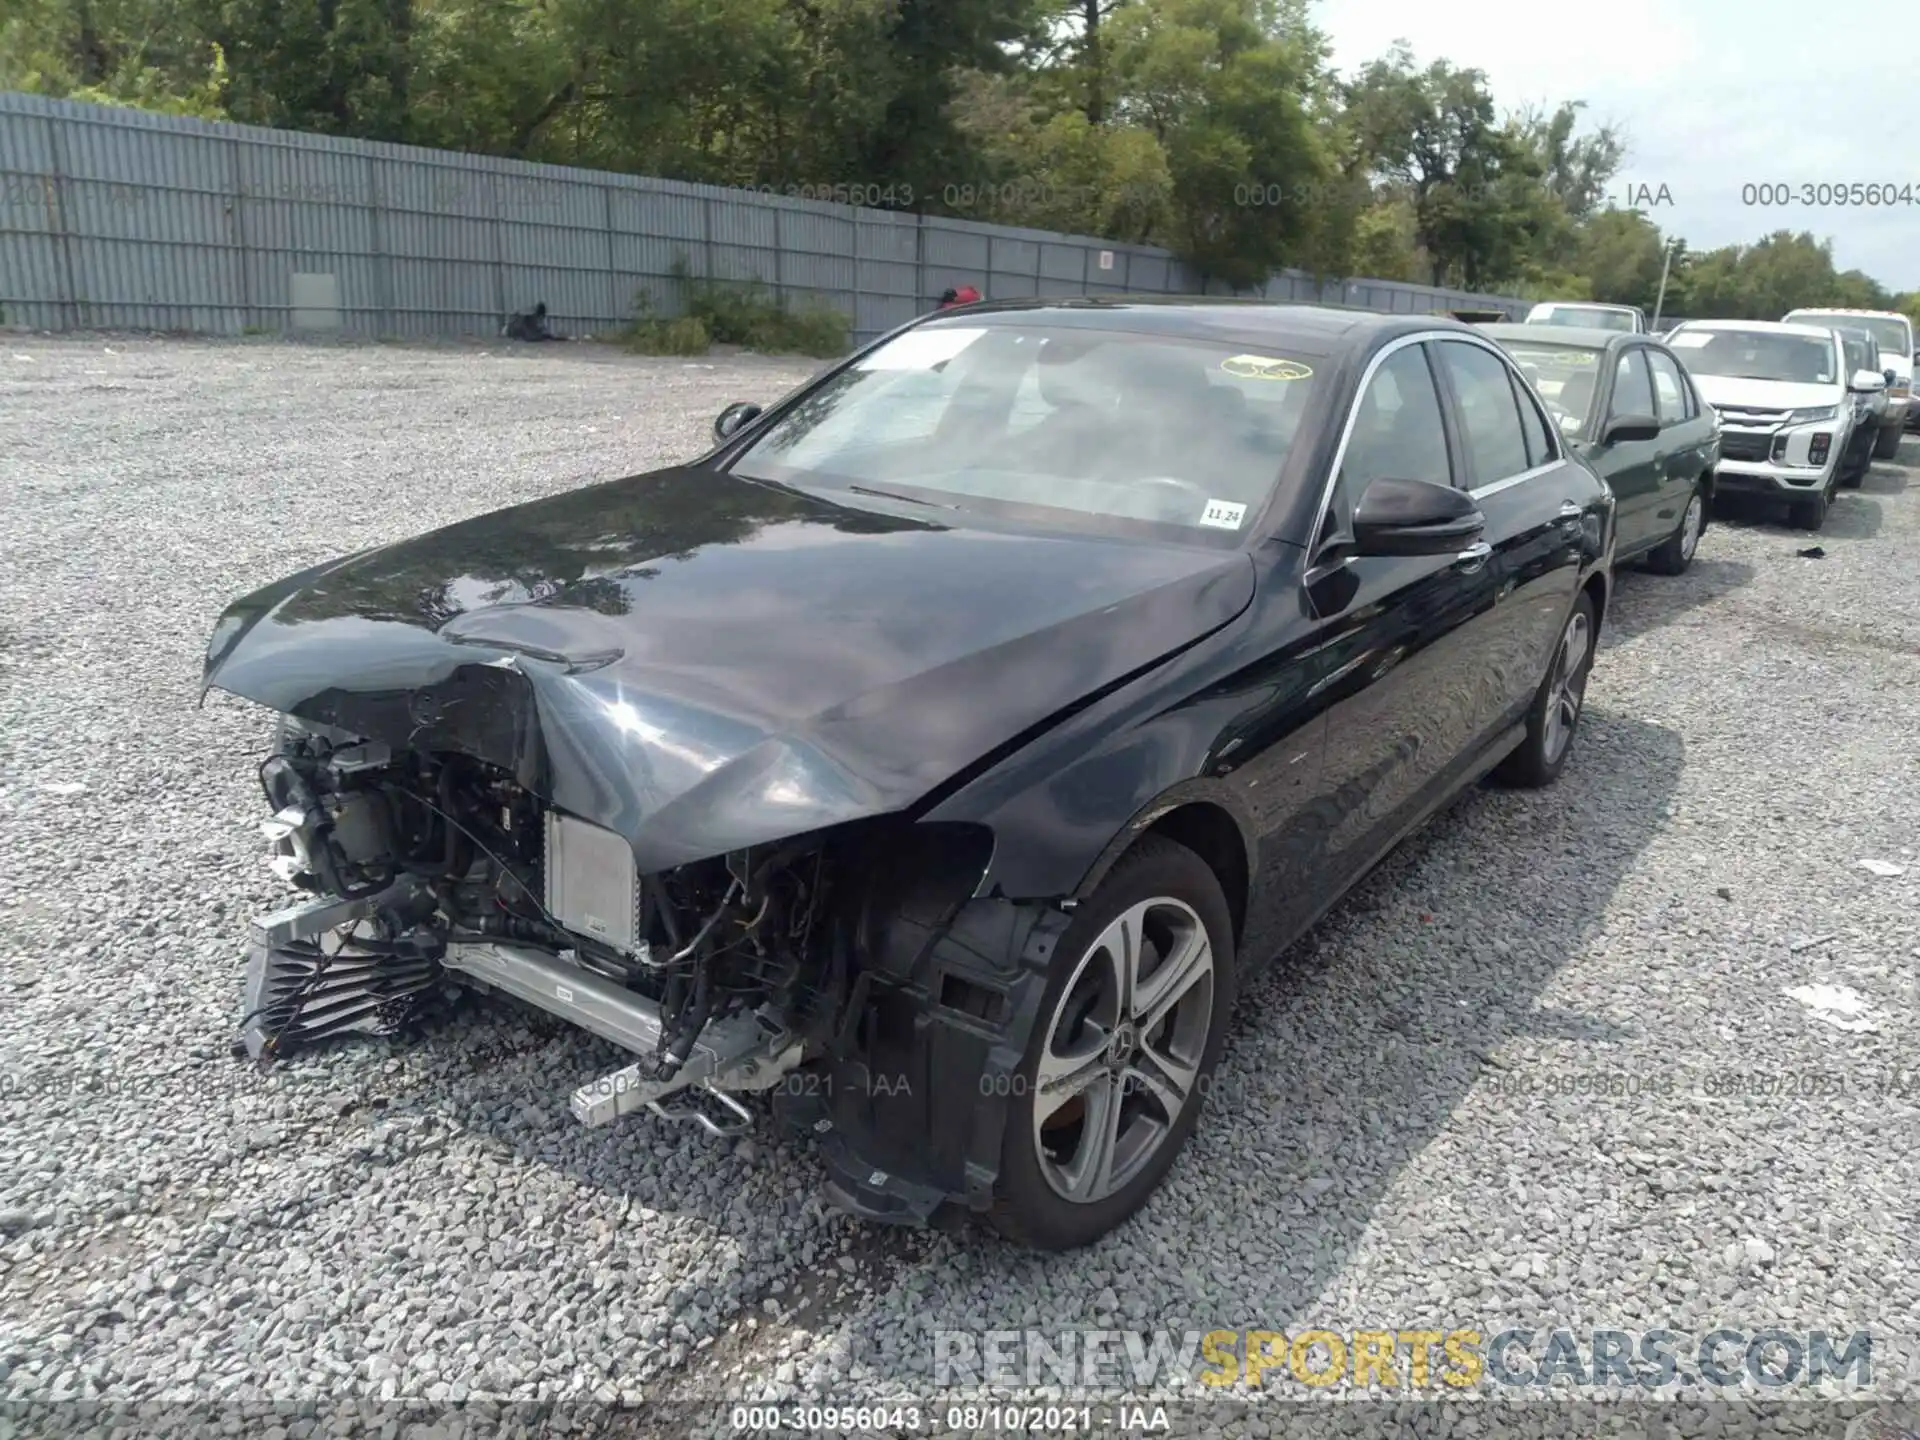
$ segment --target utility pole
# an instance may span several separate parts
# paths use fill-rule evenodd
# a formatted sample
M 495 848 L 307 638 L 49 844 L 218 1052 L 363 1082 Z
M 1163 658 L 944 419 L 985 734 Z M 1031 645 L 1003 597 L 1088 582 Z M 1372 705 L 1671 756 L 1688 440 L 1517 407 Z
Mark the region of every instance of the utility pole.
M 1669 275 L 1672 255 L 1678 244 L 1677 240 L 1663 244 L 1663 269 L 1653 317 L 1649 327 L 1655 334 L 1659 333 L 1659 327 Z

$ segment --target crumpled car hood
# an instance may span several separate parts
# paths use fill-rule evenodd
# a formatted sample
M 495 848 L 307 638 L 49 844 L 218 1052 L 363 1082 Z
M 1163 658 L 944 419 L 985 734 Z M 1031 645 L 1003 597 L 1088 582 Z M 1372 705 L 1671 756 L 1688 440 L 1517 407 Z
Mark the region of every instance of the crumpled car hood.
M 505 767 L 561 808 L 627 835 L 645 871 L 907 807 L 966 768 L 1089 697 L 1226 625 L 1246 608 L 1254 592 L 1252 559 L 1242 552 L 1094 537 L 1021 534 L 874 513 L 707 469 L 677 468 L 575 490 L 309 569 L 236 602 L 222 615 L 209 648 L 204 682 L 275 709 L 399 746 L 460 751 Z

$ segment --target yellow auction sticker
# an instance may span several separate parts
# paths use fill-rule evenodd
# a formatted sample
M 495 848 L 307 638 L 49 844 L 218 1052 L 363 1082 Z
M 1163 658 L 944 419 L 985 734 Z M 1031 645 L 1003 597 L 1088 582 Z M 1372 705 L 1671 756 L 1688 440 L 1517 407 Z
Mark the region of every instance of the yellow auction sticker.
M 1309 378 L 1314 374 L 1311 368 L 1297 361 L 1248 354 L 1230 357 L 1222 362 L 1221 369 L 1229 374 L 1243 378 L 1284 381 L 1291 381 Z

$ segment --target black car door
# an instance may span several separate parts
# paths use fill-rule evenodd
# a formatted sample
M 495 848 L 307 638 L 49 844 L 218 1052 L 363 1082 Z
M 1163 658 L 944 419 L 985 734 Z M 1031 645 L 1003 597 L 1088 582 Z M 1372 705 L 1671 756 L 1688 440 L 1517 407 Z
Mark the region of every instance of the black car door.
M 1482 538 L 1492 549 L 1494 611 L 1479 623 L 1487 638 L 1476 646 L 1476 661 L 1485 668 L 1486 710 L 1480 722 L 1482 737 L 1489 740 L 1520 719 L 1542 682 L 1573 604 L 1583 557 L 1596 543 L 1604 524 L 1593 508 L 1598 489 L 1588 471 L 1566 456 L 1534 394 L 1505 356 L 1477 343 L 1449 339 L 1438 344 L 1441 374 L 1460 414 L 1470 489 L 1486 522 Z
M 1657 420 L 1658 415 L 1645 346 L 1631 346 L 1622 351 L 1615 362 L 1610 400 L 1592 434 L 1596 437 L 1589 456 L 1616 496 L 1617 545 L 1622 558 L 1657 543 L 1673 527 L 1658 524 L 1664 463 L 1661 439 L 1606 441 L 1608 426 L 1621 419 Z
M 1474 545 L 1456 554 L 1420 557 L 1349 557 L 1318 566 L 1308 574 L 1308 603 L 1321 622 L 1314 688 L 1328 715 L 1321 797 L 1324 875 L 1331 890 L 1343 889 L 1380 857 L 1449 789 L 1488 727 L 1497 571 L 1489 545 Z M 1354 506 L 1372 481 L 1388 477 L 1460 484 L 1465 462 L 1446 419 L 1429 343 L 1416 336 L 1391 343 L 1375 358 L 1358 395 L 1313 553 L 1339 553 Z

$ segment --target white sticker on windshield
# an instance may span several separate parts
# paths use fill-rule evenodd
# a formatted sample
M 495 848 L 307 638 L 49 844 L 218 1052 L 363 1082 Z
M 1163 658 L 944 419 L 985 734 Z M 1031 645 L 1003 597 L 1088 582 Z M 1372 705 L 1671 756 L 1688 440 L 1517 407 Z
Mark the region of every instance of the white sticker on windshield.
M 987 331 L 983 327 L 953 328 L 934 326 L 912 330 L 858 362 L 854 368 L 864 371 L 897 371 L 930 369 L 953 358 Z
M 1667 336 L 1665 343 L 1674 348 L 1701 348 L 1710 343 L 1713 332 L 1694 331 Z
M 1202 525 L 1215 528 L 1238 529 L 1242 524 L 1247 507 L 1244 503 L 1237 503 L 1209 498 L 1200 521 Z

